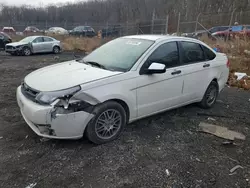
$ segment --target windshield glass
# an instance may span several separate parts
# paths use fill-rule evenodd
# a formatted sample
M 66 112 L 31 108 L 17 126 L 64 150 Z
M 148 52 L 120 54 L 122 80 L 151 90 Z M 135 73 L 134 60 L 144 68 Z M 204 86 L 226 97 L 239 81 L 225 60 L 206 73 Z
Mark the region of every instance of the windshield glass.
M 31 36 L 29 37 L 27 37 L 21 40 L 20 42 L 26 43 L 31 42 L 37 37 Z
M 118 71 L 122 71 L 124 72 L 130 70 L 132 67 L 140 57 L 154 42 L 154 41 L 138 39 L 123 38 L 119 38 L 109 42 L 94 51 L 83 59 L 84 62 L 95 62 L 103 66 L 107 69 L 110 70 Z

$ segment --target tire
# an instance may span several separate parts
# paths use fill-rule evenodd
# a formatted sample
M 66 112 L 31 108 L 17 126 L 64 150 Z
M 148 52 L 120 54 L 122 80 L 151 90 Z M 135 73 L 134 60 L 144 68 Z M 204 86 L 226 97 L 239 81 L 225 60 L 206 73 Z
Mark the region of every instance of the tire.
M 99 105 L 94 109 L 93 114 L 95 115 L 92 119 L 88 124 L 85 131 L 86 135 L 89 140 L 95 144 L 102 144 L 113 141 L 114 140 L 118 138 L 123 130 L 126 124 L 126 113 L 124 109 L 119 103 L 113 101 L 109 101 Z M 109 117 L 113 116 L 115 117 L 111 119 L 113 120 L 107 120 L 109 119 L 104 117 Z
M 22 54 L 25 56 L 30 56 L 31 54 L 31 49 L 28 47 L 24 47 L 22 50 Z
M 214 104 L 215 104 L 219 93 L 219 89 L 218 84 L 216 81 L 212 81 L 208 87 L 204 95 L 202 100 L 199 105 L 203 108 L 206 109 L 212 108 Z
M 53 49 L 53 53 L 56 54 L 60 53 L 60 48 L 58 46 L 54 46 Z

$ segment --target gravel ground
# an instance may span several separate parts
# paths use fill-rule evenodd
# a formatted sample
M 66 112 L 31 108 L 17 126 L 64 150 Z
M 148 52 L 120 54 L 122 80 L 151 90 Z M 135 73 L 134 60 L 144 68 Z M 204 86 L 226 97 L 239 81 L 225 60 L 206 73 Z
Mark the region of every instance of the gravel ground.
M 137 188 L 141 187 L 150 188 L 180 188 L 184 187 L 203 188 L 211 187 L 218 188 L 250 187 L 250 142 L 248 138 L 250 134 L 250 93 L 231 88 L 227 88 L 221 93 L 219 102 L 210 110 L 203 110 L 194 105 L 184 107 L 141 120 L 127 126 L 124 132 L 118 140 L 101 146 L 96 146 L 83 139 L 75 141 L 45 140 L 34 134 L 21 117 L 15 98 L 15 91 L 25 75 L 38 68 L 61 61 L 73 58 L 72 54 L 64 53 L 55 58 L 51 55 L 37 55 L 29 57 L 12 57 L 2 53 L 0 59 L 0 187 L 6 188 L 25 187 L 35 182 L 35 188 L 44 187 L 61 188 L 65 187 L 72 188 L 84 187 L 89 188 Z M 233 130 L 241 132 L 247 137 L 245 141 L 236 141 L 237 146 L 226 146 L 221 144 L 225 140 L 198 131 L 198 126 L 201 121 L 208 122 L 207 117 L 196 115 L 200 112 L 222 115 L 226 117 L 214 117 L 216 121 L 209 122 L 217 125 L 225 126 Z M 230 175 L 230 169 L 237 165 L 241 165 L 244 169 L 238 169 L 235 173 Z

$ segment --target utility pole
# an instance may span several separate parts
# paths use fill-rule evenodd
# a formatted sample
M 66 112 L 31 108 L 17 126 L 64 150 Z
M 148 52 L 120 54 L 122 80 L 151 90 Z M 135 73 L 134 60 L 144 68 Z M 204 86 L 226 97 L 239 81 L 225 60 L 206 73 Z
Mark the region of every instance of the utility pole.
M 177 31 L 177 35 L 179 35 L 180 29 L 180 25 L 181 13 L 179 11 L 178 20 Z
M 235 7 L 231 15 L 229 27 L 230 29 L 231 27 L 233 23 L 232 24 L 233 20 L 234 14 L 236 10 L 236 9 Z M 230 32 L 229 34 L 230 31 L 227 31 L 226 42 L 228 41 L 229 37 Z
M 200 16 L 201 16 L 201 13 L 199 13 L 197 17 L 195 28 L 195 32 L 197 32 L 198 25 Z
M 128 19 L 126 22 L 126 35 L 128 35 Z
M 166 20 L 166 25 L 165 30 L 165 34 L 168 34 L 168 29 L 169 19 L 169 15 L 167 13 Z
M 155 8 L 153 11 L 151 23 L 151 33 L 152 35 L 154 31 L 154 27 L 155 13 Z

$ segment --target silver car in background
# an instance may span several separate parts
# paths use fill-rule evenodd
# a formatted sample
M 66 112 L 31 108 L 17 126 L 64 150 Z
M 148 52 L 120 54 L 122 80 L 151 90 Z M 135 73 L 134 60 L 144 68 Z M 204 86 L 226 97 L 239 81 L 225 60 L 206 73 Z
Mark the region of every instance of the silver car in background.
M 31 36 L 27 37 L 18 42 L 16 42 L 10 43 L 5 46 L 5 51 L 10 54 L 13 55 L 23 55 L 28 56 L 32 54 L 39 53 L 47 53 L 51 52 L 56 54 L 61 52 L 62 51 L 62 47 L 61 42 L 51 37 L 45 36 Z

